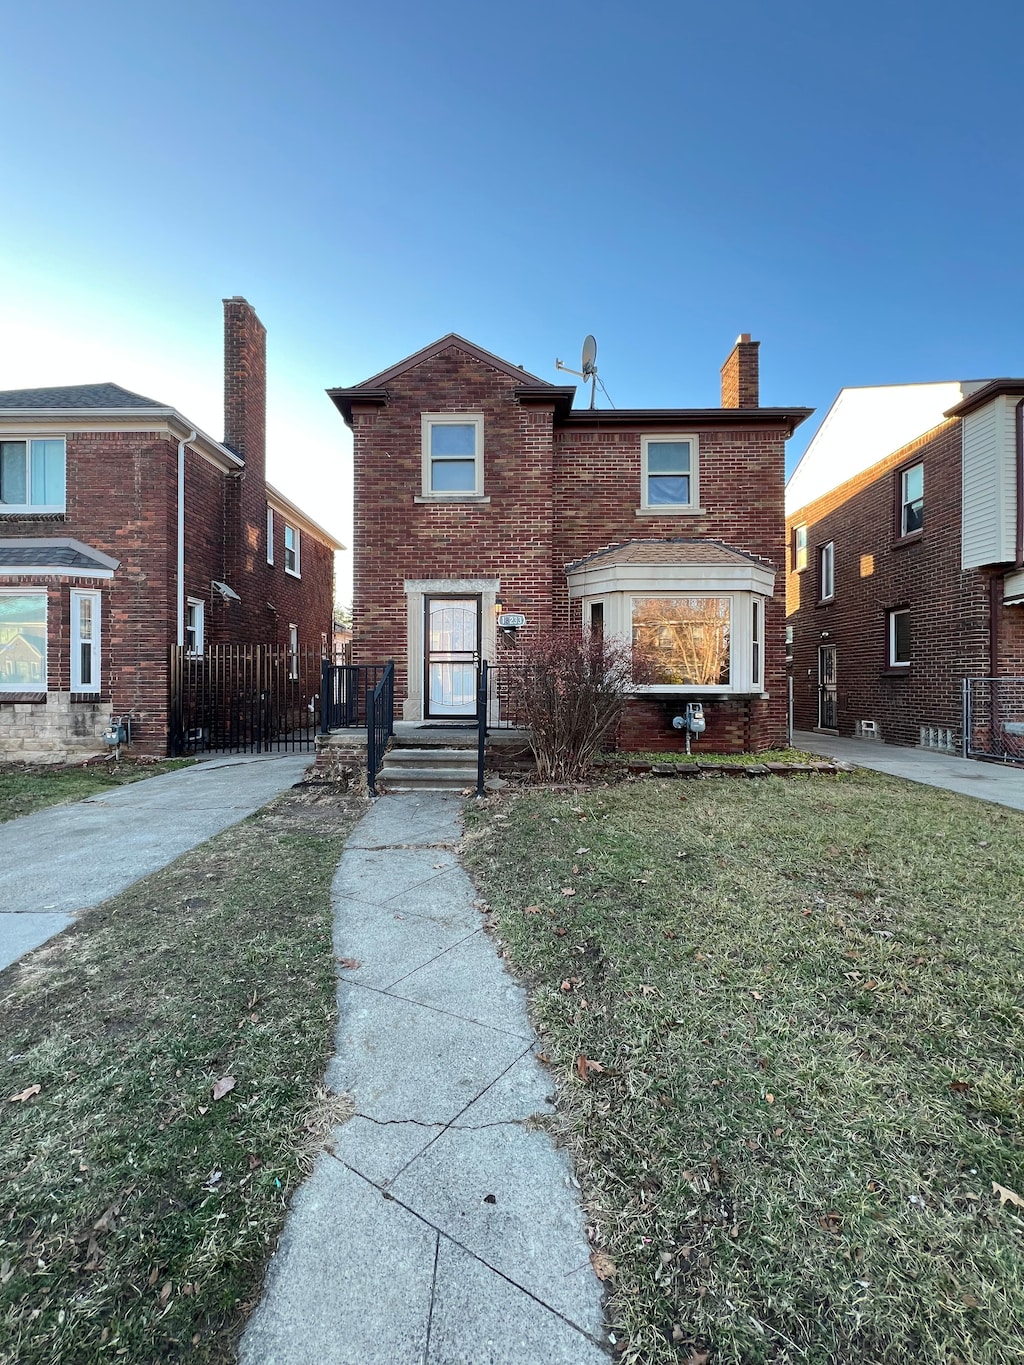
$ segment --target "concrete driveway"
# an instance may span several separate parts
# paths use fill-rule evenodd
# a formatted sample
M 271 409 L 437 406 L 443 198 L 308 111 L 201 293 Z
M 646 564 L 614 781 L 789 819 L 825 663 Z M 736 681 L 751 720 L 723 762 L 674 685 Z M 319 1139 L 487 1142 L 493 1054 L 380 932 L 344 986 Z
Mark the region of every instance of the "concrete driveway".
M 195 766 L 144 780 L 70 804 L 54 806 L 0 825 L 0 971 L 66 927 L 77 913 L 98 904 L 249 815 L 301 779 L 314 757 L 309 752 L 261 755 L 238 755 L 202 761 Z
M 876 740 L 841 738 L 813 732 L 794 731 L 793 743 L 796 748 L 873 770 L 1024 811 L 1024 766 L 983 762 L 926 749 L 889 745 Z

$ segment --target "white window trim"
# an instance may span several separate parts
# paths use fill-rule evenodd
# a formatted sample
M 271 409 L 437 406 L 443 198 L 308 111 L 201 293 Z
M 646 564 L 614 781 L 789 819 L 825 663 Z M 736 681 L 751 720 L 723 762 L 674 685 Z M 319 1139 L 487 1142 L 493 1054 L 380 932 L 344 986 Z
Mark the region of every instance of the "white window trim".
M 765 620 L 764 601 L 758 597 L 752 597 L 750 601 L 751 649 L 750 684 L 753 692 L 763 692 L 764 676 L 764 624 Z M 756 643 L 757 667 L 754 666 L 755 645 Z
M 918 461 L 914 464 L 904 467 L 900 472 L 900 538 L 919 535 L 922 530 L 921 526 L 909 532 L 907 526 L 907 511 L 916 499 L 909 498 L 907 487 L 908 476 L 917 469 L 921 469 L 921 481 L 922 527 L 923 521 L 924 487 L 924 461 Z
M 835 548 L 834 541 L 829 541 L 819 547 L 818 553 L 819 557 L 820 591 L 819 601 L 824 602 L 833 601 L 835 594 Z
M 896 622 L 898 617 L 910 615 L 910 608 L 892 609 L 888 613 L 888 666 L 892 669 L 904 669 L 910 667 L 911 659 L 900 660 L 896 658 L 897 641 L 896 630 Z
M 0 596 L 41 596 L 44 600 L 44 643 L 41 686 L 36 687 L 5 683 L 0 674 L 0 695 L 7 693 L 48 693 L 49 609 L 49 598 L 46 590 L 33 587 L 0 589 Z
M 793 550 L 794 572 L 804 572 L 808 566 L 808 541 L 807 534 L 808 528 L 806 523 L 800 523 L 793 526 Z
M 298 627 L 296 623 L 289 623 L 288 664 L 288 679 L 295 680 L 299 677 L 298 658 Z
M 693 515 L 702 513 L 699 496 L 699 442 L 696 433 L 660 433 L 641 436 L 641 504 L 636 514 L 659 516 Z M 690 461 L 689 482 L 690 500 L 685 504 L 652 504 L 648 502 L 648 452 L 650 444 L 665 443 L 669 442 L 688 442 L 690 446 Z
M 4 442 L 17 442 L 24 443 L 26 447 L 26 486 L 31 498 L 31 445 L 33 441 L 60 441 L 64 448 L 64 480 L 65 494 L 64 501 L 59 504 L 35 504 L 30 501 L 24 504 L 0 503 L 0 516 L 11 515 L 41 515 L 66 512 L 67 494 L 67 447 L 66 437 L 62 434 L 44 434 L 36 432 L 30 435 L 26 434 L 4 433 L 0 438 Z
M 70 685 L 72 693 L 95 694 L 100 692 L 101 648 L 101 594 L 97 591 L 72 590 L 70 594 L 71 606 L 71 656 Z M 81 677 L 80 659 L 82 642 L 80 633 L 81 623 L 80 603 L 88 599 L 92 604 L 91 672 L 93 681 L 87 685 L 83 683 Z
M 444 502 L 490 501 L 484 498 L 484 417 L 482 412 L 423 412 L 421 416 L 421 494 L 415 501 Z M 431 428 L 436 425 L 471 425 L 475 426 L 474 487 L 472 491 L 435 492 L 432 487 Z
M 274 541 L 275 521 L 274 510 L 269 506 L 267 507 L 266 530 L 266 561 L 268 565 L 274 565 Z
M 284 525 L 285 541 L 285 573 L 296 578 L 301 578 L 301 536 L 300 529 L 286 521 Z M 289 530 L 294 534 L 294 568 L 288 567 L 288 550 L 287 539 Z
M 188 633 L 188 607 L 196 607 L 195 619 L 196 623 L 195 637 L 196 635 L 195 647 L 187 651 L 191 657 L 198 657 L 203 654 L 205 646 L 205 602 L 201 599 L 193 597 L 187 597 L 186 604 L 185 637 L 187 647 Z

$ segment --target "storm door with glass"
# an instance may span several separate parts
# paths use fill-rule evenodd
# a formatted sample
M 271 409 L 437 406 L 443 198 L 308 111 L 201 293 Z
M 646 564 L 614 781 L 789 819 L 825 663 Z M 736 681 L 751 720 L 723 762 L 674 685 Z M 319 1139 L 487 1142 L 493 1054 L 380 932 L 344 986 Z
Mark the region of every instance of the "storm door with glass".
M 823 729 L 834 730 L 838 729 L 837 695 L 837 648 L 833 646 L 819 646 L 819 715 L 818 728 Z
M 472 717 L 476 710 L 476 681 L 479 662 L 479 600 L 474 597 L 427 597 L 426 602 L 426 674 L 427 718 Z

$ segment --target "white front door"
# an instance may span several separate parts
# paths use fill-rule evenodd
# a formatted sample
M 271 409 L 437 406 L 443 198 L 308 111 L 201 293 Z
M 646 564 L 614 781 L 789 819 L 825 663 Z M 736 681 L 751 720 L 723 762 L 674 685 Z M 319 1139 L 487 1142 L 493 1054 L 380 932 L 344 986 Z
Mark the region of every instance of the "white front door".
M 426 671 L 427 717 L 471 717 L 476 713 L 476 684 L 479 661 L 479 599 L 475 597 L 427 597 L 426 602 Z

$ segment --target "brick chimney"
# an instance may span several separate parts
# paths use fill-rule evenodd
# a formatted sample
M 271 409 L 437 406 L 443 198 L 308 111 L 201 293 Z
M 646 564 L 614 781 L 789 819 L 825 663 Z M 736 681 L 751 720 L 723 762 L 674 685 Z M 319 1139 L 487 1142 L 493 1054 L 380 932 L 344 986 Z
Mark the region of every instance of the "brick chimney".
M 750 334 L 744 333 L 739 336 L 731 353 L 721 369 L 721 407 L 748 409 L 759 407 L 759 342 L 751 340 Z
M 253 639 L 261 638 L 262 623 L 255 614 L 262 603 L 246 586 L 265 553 L 266 499 L 265 459 L 266 435 L 266 331 L 251 305 L 240 295 L 224 300 L 224 444 L 245 461 L 244 472 L 229 480 L 226 495 L 225 579 L 242 597 L 241 603 L 232 603 L 236 638 L 240 637 L 242 624 Z

